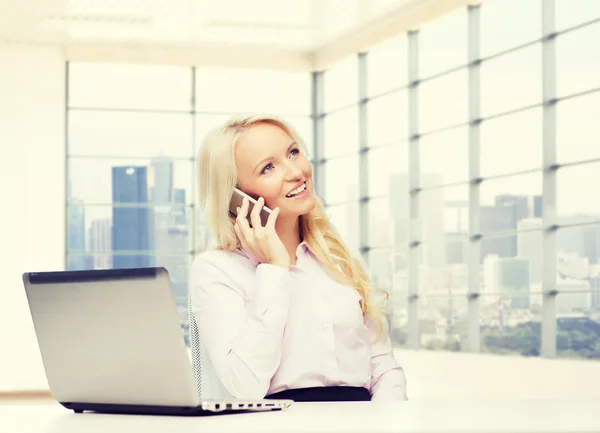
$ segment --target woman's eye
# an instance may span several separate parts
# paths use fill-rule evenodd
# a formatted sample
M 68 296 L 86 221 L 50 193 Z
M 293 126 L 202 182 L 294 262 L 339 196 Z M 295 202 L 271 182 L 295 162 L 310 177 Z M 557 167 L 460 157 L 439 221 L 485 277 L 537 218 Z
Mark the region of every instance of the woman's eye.
M 262 171 L 264 173 L 268 171 L 271 171 L 267 169 L 272 168 L 272 164 L 270 163 L 264 167 Z
M 294 156 L 295 155 L 299 154 L 299 149 L 295 148 L 297 149 L 293 149 L 292 148 L 291 153 L 295 152 Z

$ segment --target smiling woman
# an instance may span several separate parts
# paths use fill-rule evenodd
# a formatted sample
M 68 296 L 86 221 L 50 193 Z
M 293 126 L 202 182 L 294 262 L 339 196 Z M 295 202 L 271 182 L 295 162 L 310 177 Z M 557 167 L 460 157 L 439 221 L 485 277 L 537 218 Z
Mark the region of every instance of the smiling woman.
M 208 134 L 199 155 L 199 183 L 200 201 L 215 241 L 215 248 L 197 256 L 191 268 L 190 303 L 200 338 L 199 358 L 206 354 L 203 365 L 213 365 L 216 374 L 212 375 L 203 369 L 199 385 L 203 398 L 218 398 L 202 390 L 219 388 L 238 398 L 289 398 L 299 401 L 334 401 L 388 399 L 406 400 L 406 385 L 403 369 L 396 363 L 381 308 L 375 300 L 375 291 L 358 257 L 352 255 L 324 213 L 323 206 L 313 190 L 311 165 L 306 158 L 303 141 L 289 124 L 276 118 L 256 116 L 232 120 Z M 229 214 L 229 202 L 236 187 L 258 200 L 251 213 L 252 228 L 247 220 L 249 204 L 245 200 L 235 218 Z M 261 224 L 259 213 L 264 204 L 273 210 L 265 225 Z M 202 384 L 212 376 L 220 383 Z

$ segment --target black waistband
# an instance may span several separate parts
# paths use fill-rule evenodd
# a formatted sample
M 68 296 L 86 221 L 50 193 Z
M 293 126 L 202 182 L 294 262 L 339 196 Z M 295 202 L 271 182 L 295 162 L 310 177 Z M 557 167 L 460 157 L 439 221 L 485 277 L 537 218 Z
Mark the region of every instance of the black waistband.
M 269 399 L 288 399 L 300 402 L 320 402 L 335 401 L 339 402 L 346 401 L 370 401 L 371 397 L 369 392 L 366 388 L 360 387 L 338 386 L 332 386 L 330 387 L 318 387 L 291 389 L 286 390 L 269 395 L 264 398 Z

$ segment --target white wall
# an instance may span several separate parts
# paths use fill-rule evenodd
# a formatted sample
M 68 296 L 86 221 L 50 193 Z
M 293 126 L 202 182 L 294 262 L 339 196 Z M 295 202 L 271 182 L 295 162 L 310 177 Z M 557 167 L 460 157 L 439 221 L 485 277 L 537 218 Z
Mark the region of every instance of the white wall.
M 0 46 L 0 198 L 2 205 L 0 216 L 0 367 L 0 391 L 14 389 L 39 387 L 39 379 L 30 375 L 32 366 L 38 372 L 43 373 L 20 275 L 26 270 L 64 270 L 65 238 L 64 226 L 65 180 L 65 62 L 63 52 L 55 47 Z

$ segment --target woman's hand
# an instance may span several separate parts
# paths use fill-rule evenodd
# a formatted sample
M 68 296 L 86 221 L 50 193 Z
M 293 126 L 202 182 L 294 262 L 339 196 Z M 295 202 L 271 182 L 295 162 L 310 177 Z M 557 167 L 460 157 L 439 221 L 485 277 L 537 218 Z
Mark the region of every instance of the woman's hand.
M 274 209 L 270 215 L 265 226 L 261 225 L 260 212 L 264 204 L 264 199 L 260 196 L 250 215 L 252 224 L 251 228 L 246 218 L 249 206 L 248 199 L 244 198 L 241 207 L 237 209 L 237 216 L 234 229 L 241 243 L 243 248 L 253 255 L 258 261 L 289 269 L 290 264 L 290 259 L 287 250 L 278 236 L 275 230 L 275 223 L 279 212 L 279 208 Z

